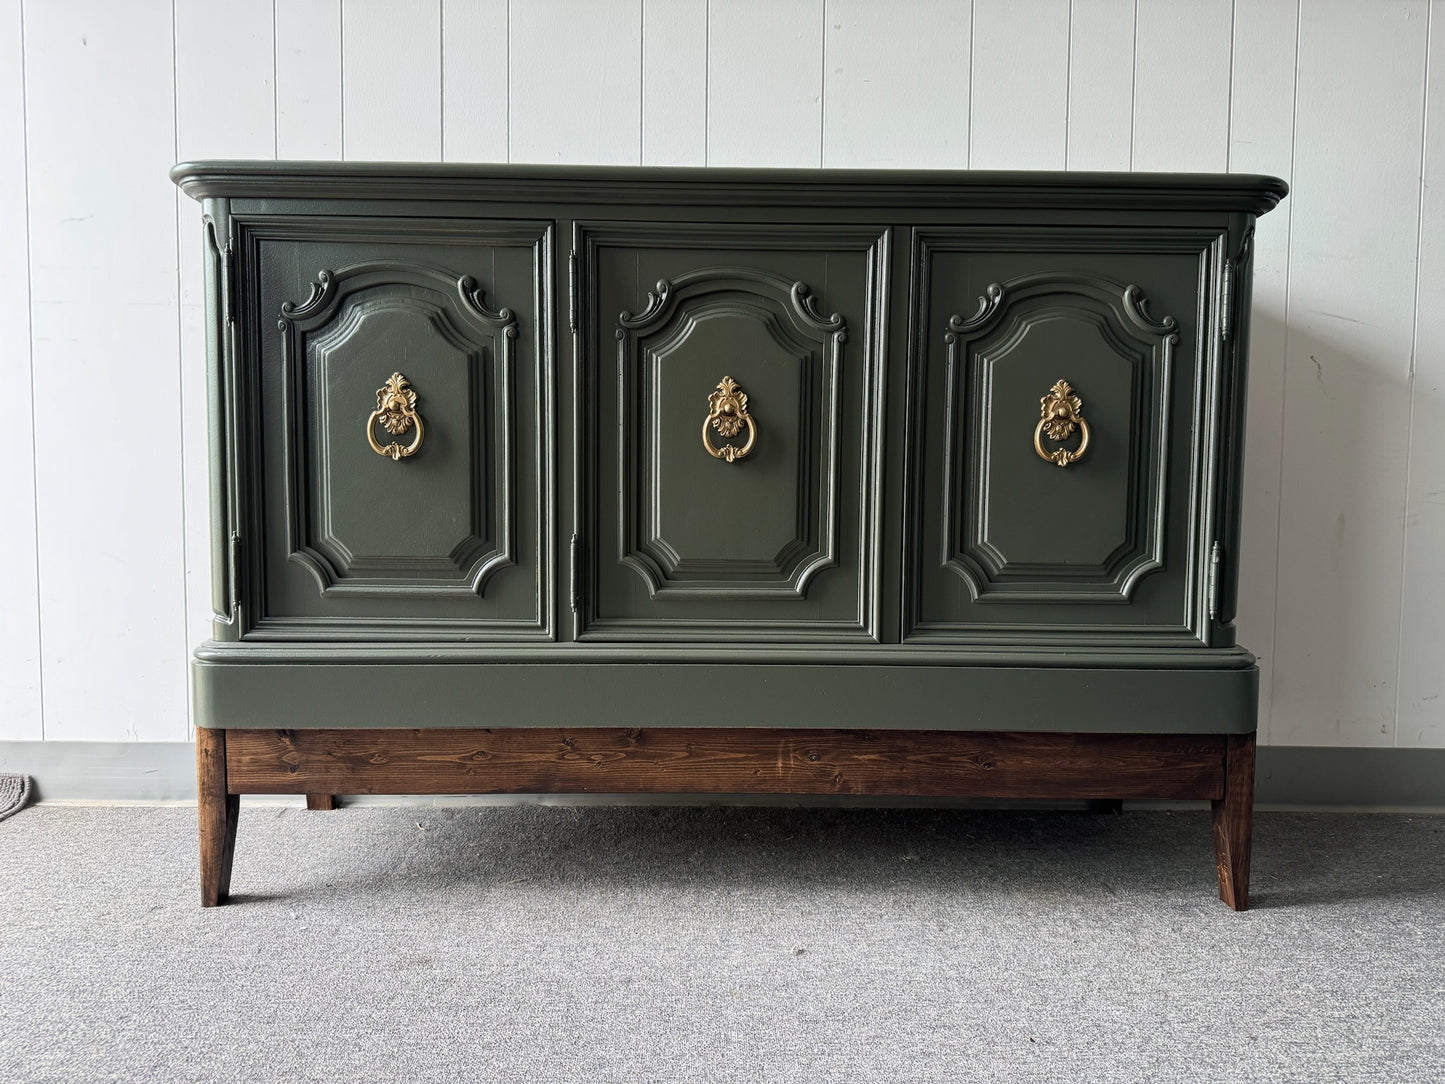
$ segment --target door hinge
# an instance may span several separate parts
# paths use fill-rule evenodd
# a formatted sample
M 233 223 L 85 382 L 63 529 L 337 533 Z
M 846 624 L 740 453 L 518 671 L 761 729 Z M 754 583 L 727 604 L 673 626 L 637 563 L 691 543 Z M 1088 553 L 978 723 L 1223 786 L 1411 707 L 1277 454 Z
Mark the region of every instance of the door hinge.
M 1211 620 L 1217 619 L 1220 611 L 1220 595 L 1222 580 L 1222 549 L 1219 542 L 1215 541 L 1211 549 L 1207 583 L 1208 609 L 1208 615 Z
M 1223 266 L 1222 299 L 1222 305 L 1220 323 L 1222 341 L 1229 341 L 1233 329 L 1234 295 L 1236 274 L 1233 260 L 1226 259 Z
M 572 252 L 569 257 L 568 277 L 569 299 L 569 317 L 570 327 L 573 333 L 577 333 L 579 322 L 578 299 L 578 285 L 577 252 Z
M 223 314 L 226 325 L 233 324 L 236 307 L 235 300 L 234 252 L 229 242 L 222 251 L 222 274 Z
M 582 549 L 579 534 L 573 533 L 570 540 L 570 610 L 575 613 L 580 612 L 582 600 Z
M 229 619 L 234 620 L 242 599 L 241 582 L 243 555 L 243 545 L 241 537 L 238 533 L 233 532 L 230 536 L 228 548 L 228 568 L 227 573 L 229 597 Z

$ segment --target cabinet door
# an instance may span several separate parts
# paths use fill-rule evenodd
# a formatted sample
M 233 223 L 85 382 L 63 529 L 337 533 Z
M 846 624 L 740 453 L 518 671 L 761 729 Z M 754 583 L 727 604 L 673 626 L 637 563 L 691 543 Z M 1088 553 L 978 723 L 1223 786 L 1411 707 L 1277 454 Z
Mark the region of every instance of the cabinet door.
M 584 315 L 582 478 L 585 506 L 582 544 L 587 568 L 582 629 L 588 638 L 703 640 L 874 639 L 876 634 L 875 476 L 879 459 L 879 328 L 887 241 L 880 230 L 795 226 L 609 224 L 577 227 Z
M 254 407 L 239 419 L 250 440 L 248 621 L 251 637 L 364 639 L 549 636 L 546 516 L 549 499 L 547 306 L 551 228 L 545 223 L 273 217 L 242 222 L 240 240 L 247 320 L 241 353 L 243 378 L 251 383 Z
M 1104 640 L 1184 644 L 1207 641 L 1205 585 L 1210 539 L 1209 478 L 1219 349 L 1213 329 L 1222 244 L 1217 230 L 1037 228 L 920 231 L 915 237 L 916 357 L 906 600 L 907 637 L 913 640 L 1093 643 Z

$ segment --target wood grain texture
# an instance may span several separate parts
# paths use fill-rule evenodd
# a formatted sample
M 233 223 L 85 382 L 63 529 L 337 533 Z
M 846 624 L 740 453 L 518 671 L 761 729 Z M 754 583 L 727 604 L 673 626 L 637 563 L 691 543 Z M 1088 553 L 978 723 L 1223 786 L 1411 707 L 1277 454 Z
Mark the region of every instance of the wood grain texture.
M 196 732 L 200 890 L 202 907 L 212 907 L 224 902 L 229 894 L 239 808 L 239 796 L 227 792 L 227 735 L 225 731 L 200 728 Z
M 1223 795 L 1225 736 L 1155 736 L 895 731 L 890 732 L 693 728 L 657 729 L 522 728 L 433 730 L 233 730 L 226 733 L 227 786 L 232 793 L 715 793 L 905 795 L 943 797 L 1166 798 L 1215 799 Z
M 44 737 L 41 698 L 40 627 L 31 372 L 30 255 L 27 188 L 22 13 L 20 0 L 0 2 L 0 387 L 4 387 L 11 409 L 6 412 L 6 454 L 0 457 L 0 506 L 5 521 L 0 533 L 0 569 L 4 569 L 6 616 L 0 627 L 0 689 L 4 690 L 5 709 L 0 715 L 0 740 L 40 740 Z
M 311 811 L 332 811 L 336 809 L 336 796 L 332 794 L 326 794 L 308 793 L 306 797 L 306 808 Z
M 1211 802 L 1217 872 L 1220 898 L 1234 910 L 1246 910 L 1248 905 L 1252 834 L 1252 821 L 1256 741 L 1255 735 L 1231 735 L 1226 738 L 1226 775 L 1224 796 Z

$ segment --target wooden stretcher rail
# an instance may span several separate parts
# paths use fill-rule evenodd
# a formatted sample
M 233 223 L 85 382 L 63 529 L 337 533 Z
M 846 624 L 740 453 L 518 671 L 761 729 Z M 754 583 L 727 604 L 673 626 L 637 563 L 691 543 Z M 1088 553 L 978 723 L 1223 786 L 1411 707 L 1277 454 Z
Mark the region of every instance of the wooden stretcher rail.
M 858 731 L 689 728 L 533 728 L 524 729 L 338 730 L 228 730 L 226 760 L 229 793 L 720 793 L 1161 799 L 1218 799 L 1224 794 L 1224 736 L 1059 734 L 1030 732 Z

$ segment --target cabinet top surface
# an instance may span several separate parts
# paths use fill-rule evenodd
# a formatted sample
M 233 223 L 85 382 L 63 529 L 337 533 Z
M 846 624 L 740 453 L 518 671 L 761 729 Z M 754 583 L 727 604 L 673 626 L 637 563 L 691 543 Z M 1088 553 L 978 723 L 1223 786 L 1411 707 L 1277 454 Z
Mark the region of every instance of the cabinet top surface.
M 591 203 L 712 203 L 774 205 L 1031 207 L 1234 211 L 1261 214 L 1273 208 L 1289 191 L 1285 181 L 1265 175 L 1120 172 L 804 169 L 496 164 L 209 160 L 176 164 L 170 178 L 194 199 L 266 198 L 435 199 L 523 202 L 579 200 Z

